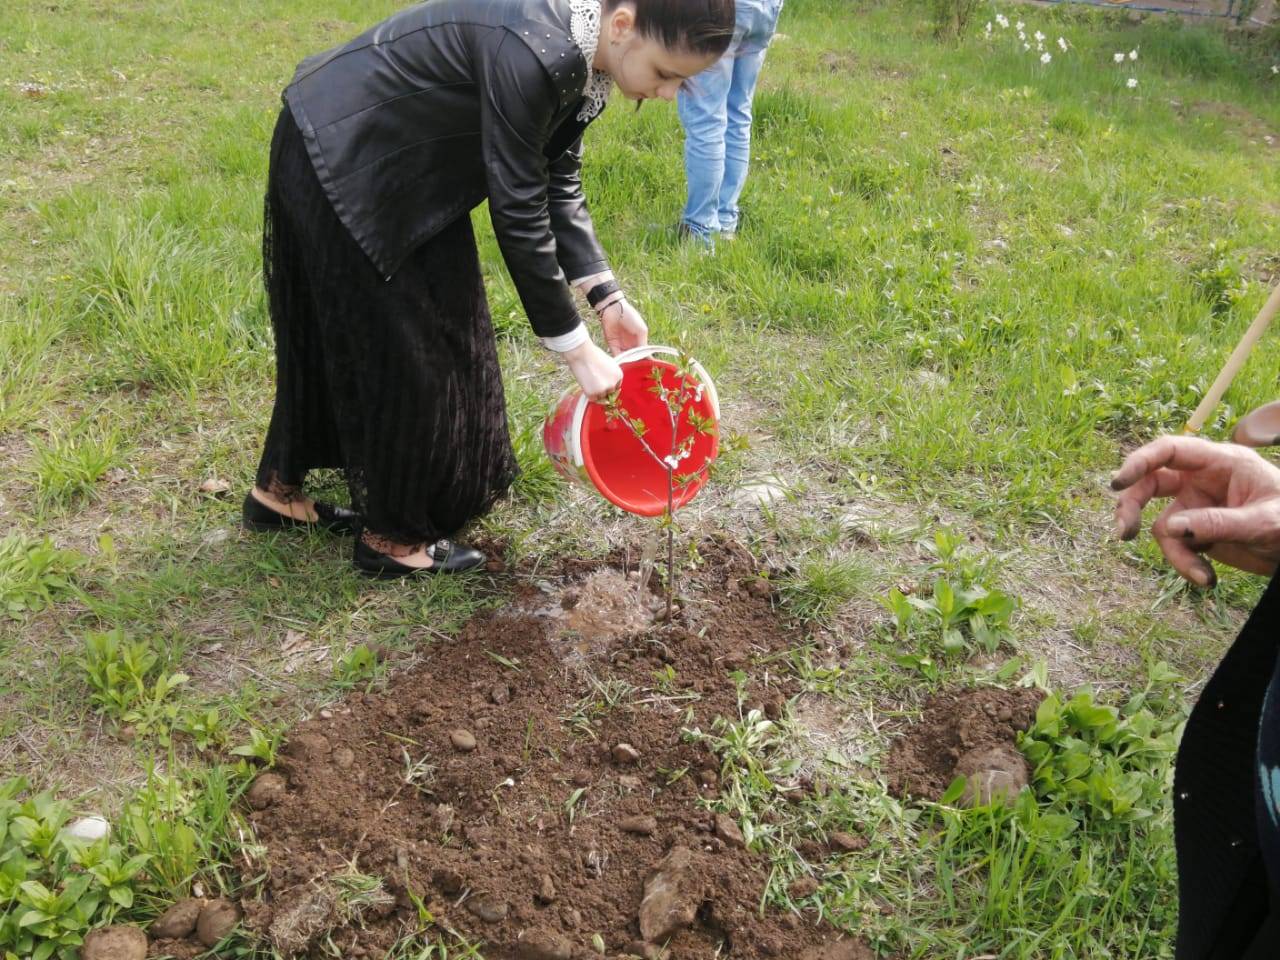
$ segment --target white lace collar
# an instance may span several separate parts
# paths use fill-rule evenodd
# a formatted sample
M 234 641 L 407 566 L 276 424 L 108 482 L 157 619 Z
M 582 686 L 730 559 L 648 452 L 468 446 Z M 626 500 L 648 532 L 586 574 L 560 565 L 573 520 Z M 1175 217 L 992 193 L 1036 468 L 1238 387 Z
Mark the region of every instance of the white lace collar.
M 604 107 L 612 88 L 612 78 L 608 73 L 594 69 L 591 65 L 598 46 L 601 24 L 601 0 L 569 0 L 571 14 L 570 23 L 570 34 L 582 53 L 589 69 L 590 75 L 583 92 L 584 104 L 577 117 L 579 121 L 588 122 L 598 115 Z

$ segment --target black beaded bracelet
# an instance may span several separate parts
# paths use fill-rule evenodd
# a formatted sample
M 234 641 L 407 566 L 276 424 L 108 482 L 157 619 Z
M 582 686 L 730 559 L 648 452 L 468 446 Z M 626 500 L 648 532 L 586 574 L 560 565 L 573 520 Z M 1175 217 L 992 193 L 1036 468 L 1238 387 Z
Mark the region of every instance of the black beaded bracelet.
M 621 290 L 619 283 L 614 278 L 600 283 L 589 289 L 586 295 L 587 301 L 594 310 L 599 303 L 609 296 Z

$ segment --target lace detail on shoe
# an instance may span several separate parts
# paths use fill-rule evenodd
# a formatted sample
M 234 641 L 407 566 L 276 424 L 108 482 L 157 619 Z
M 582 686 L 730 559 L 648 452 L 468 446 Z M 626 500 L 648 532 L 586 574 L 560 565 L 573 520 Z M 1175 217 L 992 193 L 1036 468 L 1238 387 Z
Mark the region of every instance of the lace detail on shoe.
M 602 111 L 612 89 L 613 81 L 608 73 L 594 69 L 591 65 L 598 46 L 601 27 L 601 0 L 569 0 L 571 14 L 570 23 L 570 35 L 581 51 L 591 74 L 583 91 L 584 103 L 576 119 L 582 122 L 589 122 Z

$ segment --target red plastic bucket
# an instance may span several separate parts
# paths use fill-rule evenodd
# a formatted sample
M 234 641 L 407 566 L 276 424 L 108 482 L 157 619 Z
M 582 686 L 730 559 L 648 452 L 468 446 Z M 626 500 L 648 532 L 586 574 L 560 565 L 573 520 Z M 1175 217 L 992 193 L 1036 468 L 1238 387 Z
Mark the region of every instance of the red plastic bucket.
M 623 510 L 643 516 L 659 516 L 668 509 L 669 475 L 677 479 L 671 492 L 674 508 L 690 502 L 707 481 L 709 469 L 718 452 L 719 406 L 715 386 L 699 363 L 690 361 L 688 378 L 681 378 L 676 363 L 659 357 L 679 358 L 679 352 L 671 347 L 647 346 L 628 351 L 616 357 L 624 374 L 617 401 L 628 417 L 645 423 L 643 442 L 621 418 L 611 417 L 604 404 L 589 402 L 576 384 L 565 391 L 542 426 L 544 446 L 557 471 L 570 480 L 586 485 Z M 670 407 L 655 391 L 658 375 L 665 390 L 680 390 L 684 380 L 688 396 L 677 417 L 674 446 Z M 675 465 L 669 472 L 666 461 L 675 446 Z

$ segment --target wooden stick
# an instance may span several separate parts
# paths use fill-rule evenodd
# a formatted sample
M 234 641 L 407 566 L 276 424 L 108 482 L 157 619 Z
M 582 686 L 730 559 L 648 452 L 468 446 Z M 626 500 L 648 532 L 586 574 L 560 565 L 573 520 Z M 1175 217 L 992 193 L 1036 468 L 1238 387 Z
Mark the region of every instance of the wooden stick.
M 1247 330 L 1198 406 L 1182 430 L 1183 434 L 1194 434 L 1199 432 L 1245 362 L 1257 342 L 1266 330 L 1280 309 L 1280 285 L 1277 285 Z

